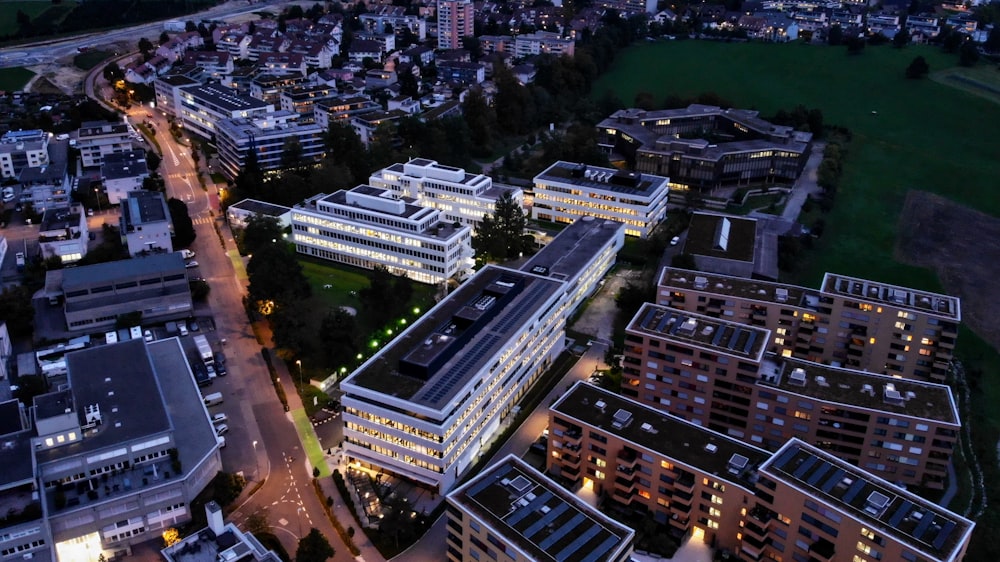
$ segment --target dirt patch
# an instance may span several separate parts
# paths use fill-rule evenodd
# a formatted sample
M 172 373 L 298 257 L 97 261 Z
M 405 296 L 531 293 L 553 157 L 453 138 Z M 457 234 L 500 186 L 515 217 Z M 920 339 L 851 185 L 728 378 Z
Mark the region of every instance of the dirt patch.
M 914 190 L 907 193 L 898 229 L 899 234 L 895 253 L 897 259 L 904 263 L 928 268 L 936 272 L 946 292 L 962 298 L 962 321 L 996 348 L 1000 348 L 1000 305 L 1000 284 L 995 281 L 1000 278 L 1000 219 L 961 205 L 927 192 Z
M 598 291 L 589 303 L 585 311 L 572 327 L 573 330 L 590 335 L 599 340 L 606 341 L 611 341 L 614 328 L 614 319 L 618 312 L 615 298 L 619 291 L 630 281 L 637 282 L 642 272 L 626 269 L 619 269 L 614 273 L 606 277 L 604 285 L 600 287 Z

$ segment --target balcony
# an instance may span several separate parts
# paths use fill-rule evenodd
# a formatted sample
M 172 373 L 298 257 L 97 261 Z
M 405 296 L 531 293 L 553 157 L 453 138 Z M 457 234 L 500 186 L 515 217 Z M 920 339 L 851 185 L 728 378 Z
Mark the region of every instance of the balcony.
M 810 553 L 814 559 L 826 562 L 832 562 L 835 555 L 835 545 L 824 538 L 820 538 L 810 546 Z
M 65 509 L 69 510 L 82 506 L 94 505 L 122 495 L 131 494 L 138 490 L 161 484 L 177 476 L 170 458 L 165 458 L 154 462 L 131 466 L 100 475 L 70 483 L 60 485 L 45 494 L 50 503 L 50 513 L 57 513 Z
M 632 479 L 619 476 L 620 477 L 615 478 L 614 485 L 616 493 L 621 492 L 631 495 L 635 492 L 636 482 Z
M 626 506 L 630 505 L 637 496 L 632 492 L 626 492 L 619 489 L 616 487 L 611 497 L 617 502 Z
M 692 494 L 695 482 L 694 475 L 689 473 L 683 473 L 676 478 L 675 483 L 675 487 L 680 491 Z
M 675 513 L 669 518 L 669 523 L 672 528 L 676 529 L 687 532 L 689 526 L 690 518 L 686 516 L 679 515 Z

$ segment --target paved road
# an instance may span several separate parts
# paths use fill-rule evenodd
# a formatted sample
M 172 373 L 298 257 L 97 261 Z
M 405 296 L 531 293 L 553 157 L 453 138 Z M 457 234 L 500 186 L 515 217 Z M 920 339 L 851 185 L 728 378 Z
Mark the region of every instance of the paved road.
M 825 142 L 815 142 L 805 167 L 794 185 L 782 214 L 783 218 L 793 221 L 797 220 L 803 205 L 808 197 L 813 194 L 822 192 L 822 188 L 817 185 L 817 173 L 826 146 Z

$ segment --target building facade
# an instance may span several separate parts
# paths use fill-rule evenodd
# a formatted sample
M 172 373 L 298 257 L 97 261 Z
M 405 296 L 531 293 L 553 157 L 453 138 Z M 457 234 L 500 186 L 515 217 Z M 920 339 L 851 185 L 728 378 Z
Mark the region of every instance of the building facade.
M 946 382 L 961 320 L 960 300 L 955 297 L 828 273 L 818 290 L 783 284 L 670 268 L 662 271 L 658 285 L 657 302 L 662 305 L 767 328 L 773 334 L 766 350 L 778 355 L 908 378 Z
M 564 223 L 571 222 L 582 216 L 591 216 L 625 223 L 627 235 L 645 238 L 665 218 L 669 191 L 669 178 L 647 174 L 623 172 L 618 170 L 559 161 L 550 166 L 534 178 L 534 200 L 531 211 L 531 218 Z
M 515 455 L 509 455 L 448 495 L 446 515 L 448 519 L 447 558 L 450 562 L 481 559 L 492 559 L 518 561 L 557 560 L 568 562 L 629 562 L 635 532 L 607 516 L 560 486 Z
M 479 225 L 485 215 L 494 213 L 496 201 L 506 189 L 494 186 L 491 178 L 487 175 L 466 173 L 464 169 L 442 165 L 432 160 L 417 158 L 404 163 L 398 163 L 373 173 L 369 180 L 370 185 L 392 191 L 396 196 L 414 199 L 420 205 L 437 209 L 443 212 L 446 220 L 473 226 Z M 516 188 L 509 188 L 512 197 L 520 206 L 523 202 L 523 192 Z
M 129 128 L 126 123 L 108 122 L 98 122 L 83 122 L 79 130 L 76 147 L 80 153 L 82 164 L 85 168 L 100 166 L 103 161 L 103 157 L 108 154 L 126 152 L 133 149 Z
M 770 330 L 646 303 L 627 326 L 622 394 L 687 420 L 771 451 L 776 450 L 792 437 L 798 437 L 888 480 L 943 490 L 947 479 L 947 469 L 962 426 L 950 387 L 827 366 L 765 353 L 764 347 L 770 339 Z
M 170 253 L 174 251 L 172 240 L 173 225 L 170 213 L 164 195 L 159 192 L 138 190 L 129 192 L 126 199 L 121 203 L 120 231 L 123 242 L 131 256 L 142 254 L 165 252 Z
M 58 257 L 63 264 L 70 264 L 81 260 L 87 253 L 89 236 L 87 218 L 81 207 L 77 206 L 71 207 L 52 207 L 44 211 L 39 227 L 38 238 L 41 254 L 44 259 Z
M 401 475 L 444 493 L 468 470 L 481 450 L 516 414 L 518 403 L 563 349 L 565 323 L 579 302 L 597 289 L 599 279 L 610 269 L 623 242 L 622 225 L 610 221 L 582 220 L 562 232 L 553 243 L 534 256 L 520 271 L 489 264 L 342 381 L 346 455 L 360 464 Z
M 146 154 L 144 150 L 132 150 L 121 153 L 113 153 L 105 156 L 101 168 L 101 172 L 109 205 L 119 204 L 130 192 L 142 189 L 144 179 L 150 176 L 146 161 Z
M 48 163 L 48 151 L 49 133 L 38 129 L 22 131 L 9 131 L 0 136 L 0 178 L 17 178 L 23 168 L 29 167 L 34 168 L 40 167 Z
M 423 283 L 440 283 L 457 276 L 464 277 L 470 273 L 472 266 L 471 228 L 464 226 L 456 226 L 444 220 L 441 211 L 417 205 L 410 199 L 395 197 L 390 191 L 364 185 L 347 190 L 340 190 L 331 195 L 321 194 L 292 209 L 292 235 L 298 253 L 369 269 L 382 265 L 395 274 L 401 274 Z
M 474 19 L 475 15 L 473 3 L 469 0 L 437 0 L 437 28 L 438 48 L 444 50 L 462 48 L 462 38 L 469 36 L 474 36 Z
M 310 165 L 322 159 L 326 151 L 325 141 L 326 131 L 316 123 L 299 121 L 296 114 L 285 111 L 276 111 L 251 118 L 225 119 L 217 123 L 215 130 L 221 171 L 231 178 L 236 178 L 244 168 L 249 152 L 254 151 L 258 167 L 261 171 L 279 170 L 291 165 Z
M 252 97 L 240 95 L 223 86 L 208 84 L 180 88 L 176 117 L 180 120 L 185 129 L 205 139 L 214 139 L 217 124 L 226 119 L 244 119 L 260 117 L 273 112 L 275 106 Z
M 253 199 L 245 199 L 226 207 L 226 217 L 231 227 L 237 229 L 246 228 L 250 217 L 268 217 L 274 219 L 282 229 L 290 227 L 291 223 L 291 208 Z

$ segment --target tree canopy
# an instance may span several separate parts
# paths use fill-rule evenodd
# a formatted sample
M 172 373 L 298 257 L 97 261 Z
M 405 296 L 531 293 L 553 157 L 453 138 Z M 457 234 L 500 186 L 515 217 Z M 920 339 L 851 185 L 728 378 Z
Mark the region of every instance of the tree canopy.
M 304 537 L 299 540 L 298 546 L 295 555 L 295 562 L 324 562 L 334 556 L 335 552 L 326 537 L 315 528 L 311 528 L 309 533 Z
M 167 203 L 174 229 L 173 245 L 176 247 L 186 247 L 193 243 L 197 236 L 194 227 L 193 222 L 189 215 L 186 203 L 176 198 L 170 198 Z
M 474 250 L 482 257 L 500 261 L 517 257 L 523 252 L 531 249 L 524 237 L 524 231 L 526 224 L 526 217 L 522 208 L 514 198 L 511 191 L 505 191 L 497 200 L 494 213 L 485 216 L 476 231 L 476 235 L 473 241 Z

